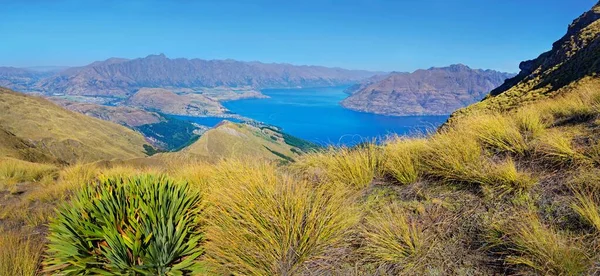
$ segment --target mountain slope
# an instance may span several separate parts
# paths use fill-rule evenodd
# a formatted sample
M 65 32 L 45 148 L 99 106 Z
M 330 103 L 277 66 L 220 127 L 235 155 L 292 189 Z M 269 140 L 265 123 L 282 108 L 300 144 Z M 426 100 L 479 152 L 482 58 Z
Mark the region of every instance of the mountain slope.
M 267 127 L 258 127 L 245 124 L 234 123 L 225 121 L 216 127 L 204 133 L 196 142 L 185 148 L 182 151 L 172 154 L 180 156 L 190 155 L 196 156 L 210 160 L 219 160 L 223 158 L 248 157 L 260 159 L 286 161 L 291 161 L 298 157 L 301 153 L 312 147 L 310 143 L 288 135 Z
M 516 76 L 508 80 L 501 86 L 491 92 L 489 96 L 481 102 L 457 112 L 454 117 L 480 110 L 507 110 L 534 101 L 574 90 L 589 89 L 596 89 L 600 86 L 600 82 L 596 77 L 600 70 L 600 3 L 595 5 L 592 9 L 573 21 L 569 27 L 566 34 L 554 44 L 551 50 L 532 60 L 522 62 L 520 66 L 521 72 Z
M 66 110 L 42 98 L 28 96 L 0 87 L 0 128 L 37 149 L 47 155 L 68 162 L 106 160 L 118 158 L 125 159 L 145 156 L 144 152 L 147 144 L 142 135 L 125 127 Z
M 40 81 L 37 85 L 37 89 L 49 93 L 63 93 L 71 95 L 99 95 L 119 97 L 124 97 L 144 87 L 157 88 L 167 88 L 171 87 L 184 88 L 217 87 L 222 86 L 234 87 L 247 86 L 258 88 L 267 88 L 309 86 L 328 86 L 352 83 L 374 75 L 372 72 L 315 66 L 298 66 L 287 64 L 268 64 L 257 62 L 245 62 L 230 60 L 170 59 L 161 54 L 131 60 L 113 59 L 78 68 L 72 68 L 60 74 Z
M 400 116 L 409 115 L 444 115 L 449 114 L 459 108 L 466 106 L 483 98 L 488 92 L 502 83 L 510 74 L 489 70 L 475 70 L 463 65 L 452 65 L 444 68 L 431 68 L 427 70 L 418 70 L 410 74 L 404 73 L 393 73 L 379 80 L 373 78 L 364 85 L 356 87 L 356 91 L 341 103 L 344 107 L 354 110 L 379 114 Z

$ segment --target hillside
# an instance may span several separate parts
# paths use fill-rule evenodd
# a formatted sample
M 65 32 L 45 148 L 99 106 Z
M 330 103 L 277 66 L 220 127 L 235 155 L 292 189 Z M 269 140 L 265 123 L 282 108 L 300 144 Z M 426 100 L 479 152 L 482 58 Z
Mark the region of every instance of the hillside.
M 393 73 L 384 77 L 373 78 L 360 85 L 354 87 L 349 97 L 341 102 L 342 106 L 353 110 L 372 113 L 397 116 L 414 115 L 447 115 L 460 108 L 481 100 L 487 93 L 501 84 L 511 75 L 491 70 L 482 70 L 472 69 L 463 65 L 452 65 L 448 67 L 419 70 L 409 74 L 405 73 Z
M 144 87 L 155 88 L 194 88 L 226 86 L 231 87 L 249 86 L 258 89 L 265 88 L 321 86 L 332 86 L 352 83 L 374 75 L 372 72 L 315 66 L 299 66 L 287 64 L 269 64 L 257 62 L 245 62 L 230 60 L 172 59 L 160 54 L 131 60 L 119 59 L 111 59 L 107 61 L 94 63 L 84 67 L 74 68 L 40 81 L 36 85 L 36 89 L 48 93 L 62 93 L 70 95 L 84 95 L 91 96 L 98 95 L 118 97 L 125 97 Z
M 109 106 L 87 103 L 83 103 L 61 100 L 52 99 L 52 101 L 69 110 L 100 119 L 113 122 L 122 125 L 130 127 L 135 127 L 148 124 L 153 124 L 161 122 L 163 119 L 159 114 L 147 111 L 137 108 L 118 106 Z
M 144 147 L 147 143 L 141 134 L 119 125 L 93 118 L 66 110 L 44 99 L 25 95 L 2 88 L 0 88 L 0 128 L 12 134 L 17 138 L 26 142 L 45 154 L 67 162 L 106 160 L 118 158 L 131 158 L 145 156 Z
M 516 76 L 508 80 L 501 86 L 494 90 L 481 102 L 457 112 L 454 117 L 482 110 L 509 110 L 543 98 L 552 97 L 556 95 L 569 93 L 574 90 L 595 90 L 600 87 L 600 83 L 596 77 L 600 70 L 600 41 L 598 37 L 600 33 L 600 4 L 596 6 L 575 20 L 569 26 L 565 35 L 553 44 L 551 50 L 542 54 L 535 59 L 522 62 L 520 66 L 521 72 Z
M 246 158 L 285 161 L 288 162 L 298 158 L 300 154 L 306 151 L 311 147 L 310 143 L 301 140 L 282 133 L 271 128 L 253 126 L 246 124 L 241 124 L 225 121 L 214 128 L 207 131 L 195 142 L 174 155 L 183 156 L 190 155 L 213 161 L 220 160 L 226 158 Z

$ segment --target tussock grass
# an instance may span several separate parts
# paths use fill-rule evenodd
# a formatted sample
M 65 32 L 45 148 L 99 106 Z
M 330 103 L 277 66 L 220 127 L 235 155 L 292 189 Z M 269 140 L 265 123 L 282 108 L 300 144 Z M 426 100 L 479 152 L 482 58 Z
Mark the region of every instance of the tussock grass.
M 545 131 L 548 127 L 550 120 L 534 107 L 526 107 L 518 110 L 516 113 L 512 114 L 513 119 L 518 129 L 528 141 L 535 139 L 541 136 Z
M 491 114 L 482 114 L 465 118 L 457 128 L 463 135 L 472 134 L 487 147 L 496 152 L 508 152 L 520 155 L 524 155 L 528 151 L 529 147 L 519 129 L 518 125 L 510 118 L 498 113 Z
M 384 150 L 384 163 L 383 168 L 384 172 L 394 177 L 400 184 L 407 185 L 416 182 L 421 173 L 419 170 L 419 156 L 424 149 L 427 141 L 423 139 L 411 139 L 395 138 L 395 139 L 388 141 L 383 148 Z
M 100 169 L 95 164 L 75 164 L 62 169 L 59 174 L 58 181 L 41 189 L 34 191 L 27 196 L 27 200 L 32 201 L 36 200 L 40 201 L 49 202 L 66 199 L 71 193 L 81 188 L 91 184 L 95 180 L 97 179 Z
M 0 188 L 2 188 L 2 183 L 7 186 L 22 182 L 35 182 L 40 181 L 45 178 L 50 180 L 54 178 L 58 170 L 56 166 L 49 164 L 34 163 L 11 158 L 0 158 Z
M 483 151 L 480 145 L 475 138 L 463 134 L 455 131 L 448 131 L 430 138 L 423 156 L 423 172 L 428 175 L 447 184 L 462 184 L 473 185 L 483 188 L 500 191 L 503 195 L 510 192 L 522 192 L 530 188 L 535 182 L 529 175 L 518 171 L 514 162 L 510 159 L 499 162 L 493 162 L 485 156 Z
M 405 210 L 395 205 L 384 206 L 381 211 L 373 212 L 366 216 L 364 225 L 361 226 L 361 234 L 365 242 L 362 249 L 367 256 L 377 262 L 399 265 L 410 266 L 409 258 L 420 254 L 423 249 L 424 238 L 421 227 L 417 222 L 408 215 Z
M 44 245 L 43 241 L 26 235 L 16 231 L 6 231 L 0 228 L 0 275 L 39 275 L 38 271 L 43 251 Z
M 483 188 L 491 192 L 491 194 L 501 197 L 508 194 L 522 194 L 530 190 L 538 181 L 528 173 L 518 171 L 515 162 L 510 158 L 508 158 L 503 161 L 491 165 L 486 177 L 485 173 L 483 177 L 488 182 Z
M 209 202 L 206 252 L 208 256 L 207 261 L 219 274 L 250 275 L 294 275 L 300 272 L 305 263 L 323 258 L 326 250 L 340 245 L 352 226 L 357 222 L 358 217 L 351 198 L 342 186 L 332 187 L 324 184 L 316 185 L 278 173 L 274 164 L 255 162 L 228 161 L 217 165 L 214 181 L 214 190 L 206 197 Z
M 360 189 L 368 186 L 377 175 L 379 175 L 382 167 L 382 155 L 380 147 L 372 143 L 368 143 L 353 148 L 343 147 L 338 149 L 334 148 L 319 152 L 312 153 L 305 155 L 292 165 L 292 168 L 310 176 L 315 175 L 318 177 L 323 178 L 330 182 L 339 182 Z
M 570 181 L 569 185 L 574 195 L 573 202 L 571 206 L 576 213 L 587 223 L 600 233 L 600 171 L 596 169 L 591 170 L 589 169 L 582 169 L 575 178 Z
M 177 180 L 184 181 L 188 182 L 192 188 L 200 190 L 203 193 L 209 193 L 210 191 L 211 183 L 210 179 L 215 173 L 214 169 L 214 165 L 205 162 L 197 161 L 190 162 L 180 163 L 176 165 L 170 165 L 168 169 L 168 174 Z
M 557 166 L 570 166 L 574 165 L 579 161 L 581 161 L 586 157 L 574 147 L 571 134 L 564 130 L 551 129 L 545 133 L 536 141 L 535 150 L 538 155 L 552 165 Z
M 491 232 L 488 238 L 492 245 L 499 248 L 503 248 L 508 255 L 505 259 L 506 263 L 511 265 L 528 267 L 542 274 L 551 275 L 584 275 L 591 265 L 589 254 L 584 248 L 583 244 L 578 240 L 557 231 L 543 224 L 537 215 L 531 211 L 526 211 L 510 219 L 500 222 L 496 222 L 492 225 Z

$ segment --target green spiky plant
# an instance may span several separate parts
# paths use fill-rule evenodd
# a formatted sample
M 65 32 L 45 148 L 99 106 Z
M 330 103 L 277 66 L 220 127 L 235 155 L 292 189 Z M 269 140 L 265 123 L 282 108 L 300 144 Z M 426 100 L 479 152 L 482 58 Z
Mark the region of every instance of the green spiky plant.
M 198 259 L 203 253 L 202 245 L 203 241 L 202 223 L 199 218 L 202 211 L 200 195 L 190 189 L 186 183 L 176 183 L 166 177 L 146 174 L 129 178 L 119 178 L 101 179 L 98 185 L 90 185 L 79 192 L 71 202 L 59 208 L 57 216 L 50 226 L 49 242 L 44 271 L 60 275 L 113 275 L 117 274 L 138 275 L 181 275 L 197 272 L 202 269 Z

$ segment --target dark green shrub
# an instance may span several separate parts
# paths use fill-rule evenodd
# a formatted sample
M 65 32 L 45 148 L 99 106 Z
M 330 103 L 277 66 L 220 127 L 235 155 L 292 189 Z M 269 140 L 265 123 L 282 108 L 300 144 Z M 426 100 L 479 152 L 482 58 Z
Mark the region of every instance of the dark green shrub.
M 49 242 L 45 264 L 47 272 L 71 275 L 113 275 L 117 274 L 140 275 L 178 275 L 194 273 L 201 269 L 198 259 L 203 252 L 202 244 L 203 236 L 199 217 L 201 212 L 201 197 L 184 183 L 176 183 L 163 176 L 143 175 L 130 178 L 102 179 L 99 184 L 87 187 L 77 194 L 71 202 L 59 208 L 57 216 L 50 226 Z

